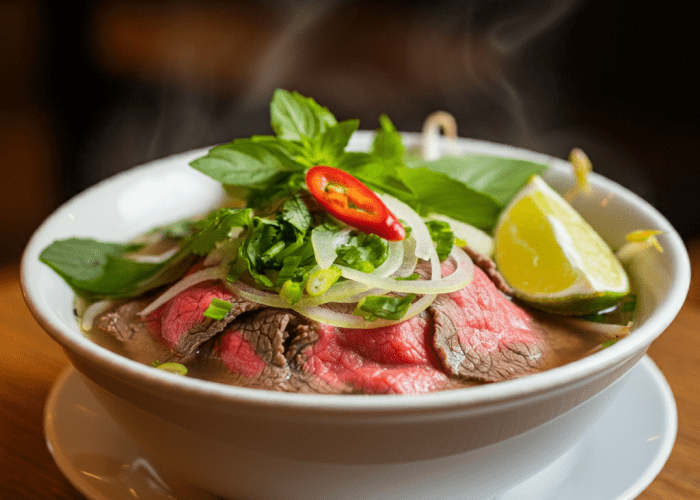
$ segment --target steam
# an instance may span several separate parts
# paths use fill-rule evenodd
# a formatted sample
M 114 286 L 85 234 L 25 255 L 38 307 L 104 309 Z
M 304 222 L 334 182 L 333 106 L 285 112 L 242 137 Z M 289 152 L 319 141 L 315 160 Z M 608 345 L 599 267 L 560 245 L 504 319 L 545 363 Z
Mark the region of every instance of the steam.
M 519 12 L 510 12 L 501 20 L 495 23 L 489 32 L 488 37 L 492 46 L 497 52 L 511 56 L 517 54 L 519 50 L 537 38 L 550 30 L 570 15 L 580 3 L 580 0 L 539 0 L 535 1 L 518 3 Z
M 526 2 L 519 4 L 520 12 L 512 12 L 494 24 L 487 36 L 491 46 L 497 53 L 507 56 L 512 60 L 518 57 L 524 49 L 538 38 L 551 30 L 571 14 L 579 3 L 579 0 L 540 0 L 533 2 Z M 496 85 L 485 84 L 482 88 L 503 105 L 514 121 L 520 136 L 515 142 L 532 146 L 534 141 L 528 113 L 519 88 L 508 78 L 504 76 L 495 81 Z M 540 79 L 529 83 L 534 85 L 547 83 L 543 74 Z M 538 105 L 542 107 L 543 99 L 537 99 Z
M 527 105 L 534 92 L 547 93 L 554 87 L 546 73 L 524 76 L 517 73 L 533 44 L 568 17 L 582 0 L 460 0 L 412 10 L 403 9 L 398 2 L 390 8 L 383 4 L 371 7 L 347 0 L 286 0 L 270 6 L 270 15 L 250 14 L 246 22 L 237 17 L 235 3 L 208 12 L 196 3 L 178 2 L 167 8 L 158 8 L 145 20 L 158 26 L 152 35 L 142 20 L 133 32 L 143 38 L 151 66 L 143 69 L 126 100 L 117 103 L 90 138 L 82 168 L 87 185 L 129 166 L 177 152 L 270 130 L 267 106 L 275 88 L 283 87 L 309 94 L 341 116 L 360 117 L 364 128 L 371 128 L 379 113 L 387 113 L 404 130 L 417 130 L 428 113 L 441 108 L 458 117 L 461 135 L 531 146 L 533 114 L 542 114 L 540 99 L 533 113 Z M 128 58 L 129 36 L 121 34 L 135 10 L 118 1 L 102 12 L 102 21 L 116 39 L 117 52 L 101 61 L 106 68 L 117 73 L 141 61 Z M 246 37 L 235 30 L 258 25 L 256 46 L 248 45 Z M 334 45 L 320 49 L 325 35 L 343 32 L 355 40 L 334 39 Z M 242 60 L 235 76 L 226 63 Z M 375 46 L 380 58 L 361 52 Z M 367 18 L 370 12 L 381 17 L 370 22 Z
M 329 1 L 319 0 L 300 2 L 288 0 L 280 4 L 283 18 L 287 20 L 286 25 L 282 31 L 274 38 L 254 69 L 253 76 L 246 90 L 238 99 L 238 113 L 260 108 L 268 103 L 274 89 L 282 85 L 291 73 L 299 58 L 299 48 L 303 43 L 304 36 L 325 19 L 343 0 L 333 0 Z
M 579 4 L 581 0 L 535 0 L 515 4 L 510 10 L 499 15 L 486 33 L 489 46 L 494 52 L 506 58 L 506 64 L 523 64 L 523 53 L 536 40 L 552 30 L 569 16 Z M 538 75 L 528 75 L 524 85 L 515 83 L 505 72 L 495 79 L 481 81 L 481 89 L 487 95 L 511 117 L 515 125 L 515 136 L 507 139 L 511 142 L 525 146 L 534 147 L 536 133 L 532 128 L 532 115 L 527 110 L 523 95 L 525 91 L 531 92 L 537 87 L 548 88 L 551 93 L 548 97 L 542 92 L 533 99 L 537 104 L 537 113 L 543 113 L 546 100 L 555 98 L 553 84 L 549 80 L 544 68 L 539 68 L 542 72 Z M 538 63 L 530 60 L 528 64 Z

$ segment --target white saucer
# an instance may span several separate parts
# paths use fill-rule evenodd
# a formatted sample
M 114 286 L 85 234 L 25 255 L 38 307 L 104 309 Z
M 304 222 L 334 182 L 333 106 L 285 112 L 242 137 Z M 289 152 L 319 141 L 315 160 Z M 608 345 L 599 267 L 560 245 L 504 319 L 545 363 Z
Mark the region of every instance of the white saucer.
M 672 449 L 677 429 L 677 413 L 672 393 L 664 377 L 649 357 L 645 356 L 632 371 L 624 386 L 606 410 L 573 447 L 555 462 L 526 481 L 492 500 L 552 500 L 564 498 L 570 500 L 625 500 L 634 498 L 646 488 L 661 470 Z M 85 386 L 74 368 L 70 367 L 63 373 L 54 386 L 46 403 L 44 425 L 48 448 L 58 466 L 71 483 L 90 500 L 213 500 L 217 498 L 177 478 L 175 474 L 150 462 L 136 444 L 120 430 Z

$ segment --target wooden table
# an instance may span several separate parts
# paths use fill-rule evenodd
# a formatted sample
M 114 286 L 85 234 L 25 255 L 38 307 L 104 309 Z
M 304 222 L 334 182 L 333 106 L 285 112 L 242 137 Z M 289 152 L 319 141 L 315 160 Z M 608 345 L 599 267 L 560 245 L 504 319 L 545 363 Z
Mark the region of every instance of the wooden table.
M 42 429 L 43 407 L 52 385 L 68 361 L 62 351 L 36 323 L 26 307 L 22 297 L 19 281 L 18 265 L 0 267 L 0 498 L 20 500 L 82 499 L 82 495 L 62 476 L 47 450 Z M 692 268 L 695 274 L 687 300 L 678 316 L 665 333 L 650 347 L 649 354 L 665 375 L 675 395 L 679 417 L 678 435 L 672 454 L 661 473 L 639 498 L 645 500 L 659 499 L 670 500 L 700 499 L 700 278 L 700 239 L 689 244 Z

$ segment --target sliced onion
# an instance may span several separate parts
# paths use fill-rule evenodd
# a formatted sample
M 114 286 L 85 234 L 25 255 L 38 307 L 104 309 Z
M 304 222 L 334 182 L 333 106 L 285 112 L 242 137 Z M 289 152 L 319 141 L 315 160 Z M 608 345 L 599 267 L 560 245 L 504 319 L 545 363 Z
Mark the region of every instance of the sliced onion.
M 454 292 L 466 286 L 471 281 L 473 274 L 473 264 L 471 260 L 461 248 L 454 246 L 450 255 L 455 260 L 457 266 L 453 273 L 446 277 L 424 281 L 412 281 L 396 280 L 392 278 L 382 278 L 360 272 L 344 266 L 338 266 L 341 270 L 343 277 L 377 288 L 402 293 L 434 294 Z M 433 274 L 435 274 L 435 268 L 433 264 Z
M 387 257 L 383 263 L 373 271 L 370 273 L 360 273 L 362 274 L 383 277 L 387 277 L 393 274 L 402 265 L 404 257 L 404 246 L 402 242 L 388 242 L 388 253 Z
M 370 329 L 382 327 L 400 323 L 409 319 L 419 314 L 427 308 L 435 299 L 436 295 L 425 295 L 411 305 L 403 317 L 397 320 L 379 319 L 370 322 L 361 316 L 333 311 L 329 309 L 321 307 L 294 307 L 296 311 L 313 320 L 333 326 L 345 328 L 358 329 Z
M 189 288 L 201 282 L 212 280 L 219 280 L 224 279 L 227 274 L 226 266 L 219 266 L 215 267 L 209 267 L 193 273 L 185 277 L 176 283 L 157 298 L 141 311 L 137 314 L 143 318 L 171 299 Z
M 177 246 L 171 248 L 160 254 L 154 255 L 145 254 L 141 254 L 135 253 L 124 257 L 129 260 L 141 263 L 160 263 L 165 261 L 177 253 L 179 249 Z
M 342 281 L 331 286 L 324 294 L 315 297 L 304 295 L 296 305 L 300 307 L 312 307 L 331 302 L 352 302 L 354 298 L 370 289 L 369 285 L 349 280 L 347 281 Z
M 412 275 L 416 268 L 418 262 L 418 258 L 416 254 L 416 239 L 411 235 L 404 239 L 403 242 L 404 250 L 403 261 L 401 265 L 391 276 L 396 277 L 407 277 Z
M 80 324 L 81 330 L 86 332 L 91 330 L 95 319 L 100 315 L 112 308 L 115 302 L 110 300 L 102 300 L 92 304 L 85 309 L 80 319 Z
M 297 305 L 301 307 L 309 307 L 318 306 L 330 302 L 348 302 L 351 298 L 366 295 L 364 293 L 372 287 L 360 282 L 354 280 L 338 282 L 332 285 L 323 295 L 315 297 L 304 296 Z M 384 262 L 378 267 L 370 273 L 360 273 L 364 275 L 370 275 L 385 278 L 399 272 L 404 266 L 406 261 L 404 247 L 407 245 L 403 242 L 388 242 L 388 255 Z
M 422 218 L 408 205 L 389 195 L 381 194 L 380 197 L 390 211 L 397 217 L 402 220 L 411 227 L 411 235 L 416 239 L 416 254 L 420 259 L 429 260 L 433 248 L 434 248 L 430 233 Z
M 336 234 L 330 231 L 320 231 L 316 230 L 311 232 L 311 242 L 314 250 L 316 261 L 320 269 L 328 269 L 333 263 L 337 256 L 334 245 L 334 241 Z
M 233 283 L 226 280 L 224 282 L 227 289 L 228 289 L 240 297 L 250 301 L 258 303 L 269 307 L 286 308 L 290 307 L 289 303 L 278 294 L 276 293 L 263 291 L 255 288 L 244 283 L 239 280 Z

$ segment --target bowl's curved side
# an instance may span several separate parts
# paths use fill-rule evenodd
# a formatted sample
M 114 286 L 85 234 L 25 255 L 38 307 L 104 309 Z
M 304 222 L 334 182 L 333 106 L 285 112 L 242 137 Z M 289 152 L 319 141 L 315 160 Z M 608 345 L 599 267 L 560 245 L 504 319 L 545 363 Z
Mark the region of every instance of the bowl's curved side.
M 221 411 L 173 402 L 147 396 L 152 405 L 146 406 L 140 396 L 123 399 L 87 367 L 80 367 L 89 388 L 119 425 L 155 460 L 189 481 L 224 498 L 334 498 L 403 499 L 413 487 L 425 491 L 453 491 L 458 499 L 468 490 L 470 498 L 486 499 L 508 489 L 556 460 L 579 439 L 623 386 L 624 375 L 639 359 L 635 357 L 597 380 L 535 402 L 523 403 L 498 410 L 486 408 L 462 414 L 457 413 L 439 418 L 406 419 L 396 415 L 363 419 L 316 415 L 288 420 L 286 414 L 260 416 L 243 414 L 234 407 Z M 413 485 L 411 478 L 420 478 L 420 485 Z M 567 412 L 560 413 L 565 406 L 572 406 Z M 494 471 L 509 471 L 505 475 Z

